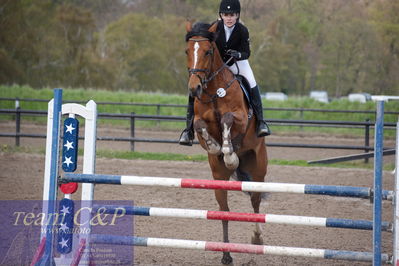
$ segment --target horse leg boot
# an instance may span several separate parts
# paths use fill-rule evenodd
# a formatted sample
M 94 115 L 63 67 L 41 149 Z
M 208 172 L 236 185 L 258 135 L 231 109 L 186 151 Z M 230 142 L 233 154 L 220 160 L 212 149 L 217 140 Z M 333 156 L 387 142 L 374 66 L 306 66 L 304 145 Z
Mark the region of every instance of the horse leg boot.
M 188 100 L 188 104 L 186 118 L 186 127 L 181 134 L 179 140 L 179 144 L 182 145 L 188 146 L 192 146 L 193 141 L 194 137 L 193 123 L 194 115 L 194 98 L 190 96 L 189 96 Z
M 257 120 L 256 131 L 258 137 L 260 137 L 267 136 L 271 134 L 271 131 L 266 123 L 263 118 L 263 110 L 261 98 L 258 86 L 256 84 L 256 86 L 250 89 L 252 107 L 253 107 Z
M 263 245 L 262 231 L 261 224 L 259 223 L 255 223 L 255 227 L 254 234 L 251 239 L 251 243 L 254 244 L 259 245 Z M 251 201 L 254 211 L 254 213 L 259 213 L 259 209 L 262 198 L 261 193 L 257 192 L 253 192 L 252 194 L 251 192 Z
M 234 118 L 233 114 L 230 112 L 223 114 L 221 121 L 223 131 L 222 134 L 223 143 L 222 146 L 222 152 L 224 155 L 223 159 L 224 159 L 225 164 L 228 169 L 233 170 L 237 169 L 237 168 L 239 164 L 239 159 L 235 152 L 234 151 L 233 146 L 231 140 L 231 128 L 233 124 Z
M 212 154 L 217 155 L 221 153 L 221 147 L 219 143 L 210 135 L 207 129 L 207 126 L 204 120 L 200 119 L 201 120 L 197 120 L 194 124 L 194 128 L 198 135 L 199 136 L 204 140 L 204 143 L 205 147 L 202 147 L 210 154 Z

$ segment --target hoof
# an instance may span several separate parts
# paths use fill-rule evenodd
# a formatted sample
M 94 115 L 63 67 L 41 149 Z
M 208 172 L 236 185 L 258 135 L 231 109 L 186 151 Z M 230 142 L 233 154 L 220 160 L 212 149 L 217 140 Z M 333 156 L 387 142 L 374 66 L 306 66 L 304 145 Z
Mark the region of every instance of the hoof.
M 232 170 L 236 170 L 238 168 L 238 164 L 228 164 L 226 163 L 225 165 L 227 169 Z
M 239 159 L 235 152 L 231 154 L 224 154 L 224 159 L 225 165 L 228 169 L 233 170 L 237 169 L 239 165 Z
M 226 265 L 231 264 L 233 260 L 229 253 L 224 253 L 223 256 L 222 261 L 221 259 L 222 264 Z
M 254 234 L 251 239 L 251 243 L 255 245 L 263 245 L 264 241 L 263 243 L 263 239 L 261 235 L 259 234 Z

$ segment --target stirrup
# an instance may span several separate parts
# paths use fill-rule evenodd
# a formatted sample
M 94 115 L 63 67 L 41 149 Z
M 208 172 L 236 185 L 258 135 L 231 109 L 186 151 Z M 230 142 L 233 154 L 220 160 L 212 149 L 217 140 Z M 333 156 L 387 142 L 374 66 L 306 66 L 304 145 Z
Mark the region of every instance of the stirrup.
M 191 130 L 185 129 L 181 134 L 179 140 L 179 144 L 185 146 L 192 146 L 194 137 L 193 134 L 194 133 L 189 131 Z
M 266 122 L 264 121 L 260 121 L 257 123 L 256 134 L 257 132 L 257 137 L 262 137 L 271 135 L 271 131 L 268 126 Z

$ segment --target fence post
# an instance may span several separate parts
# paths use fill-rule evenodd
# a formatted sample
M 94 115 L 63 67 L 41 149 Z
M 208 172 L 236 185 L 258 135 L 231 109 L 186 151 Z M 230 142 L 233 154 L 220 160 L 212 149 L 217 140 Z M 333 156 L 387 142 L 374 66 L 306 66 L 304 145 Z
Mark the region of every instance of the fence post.
M 370 127 L 370 125 L 368 124 L 365 127 L 365 142 L 364 142 L 367 147 L 369 146 Z M 368 163 L 369 162 L 369 158 L 368 157 L 364 159 L 364 163 Z M 370 122 L 370 119 L 368 118 L 365 120 L 367 124 L 368 123 Z M 365 151 L 365 153 L 367 153 L 371 150 L 366 148 Z
M 17 97 L 15 103 L 16 115 L 16 119 L 15 117 L 16 125 L 16 133 L 15 144 L 18 148 L 20 145 L 20 135 L 19 137 L 20 131 L 21 116 L 19 100 Z
M 157 104 L 157 114 L 159 117 L 160 113 L 160 106 L 161 108 L 160 104 Z M 160 124 L 160 120 L 157 120 L 157 125 L 159 128 Z
M 130 123 L 130 134 L 131 138 L 134 138 L 135 136 L 135 112 L 131 112 Z M 130 141 L 131 147 L 131 151 L 134 151 L 135 149 L 135 144 L 134 140 L 132 140 Z

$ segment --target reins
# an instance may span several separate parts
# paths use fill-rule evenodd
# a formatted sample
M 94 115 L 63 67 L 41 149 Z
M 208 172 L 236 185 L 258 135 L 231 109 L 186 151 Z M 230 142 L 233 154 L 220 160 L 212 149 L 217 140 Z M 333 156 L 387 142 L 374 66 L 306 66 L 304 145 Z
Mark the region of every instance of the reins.
M 221 71 L 225 69 L 228 65 L 234 58 L 230 57 L 221 67 L 214 72 L 210 74 L 210 69 L 196 69 L 198 68 L 190 69 L 188 70 L 189 74 L 196 75 L 201 82 L 202 86 L 206 89 L 207 88 L 207 84 L 215 78 Z M 201 100 L 198 96 L 196 96 L 199 101 L 206 104 L 212 102 L 213 102 L 220 96 L 217 94 L 211 94 L 204 90 L 205 93 L 210 97 L 210 101 L 205 101 Z M 205 41 L 211 41 L 207 38 L 205 38 L 197 39 L 191 38 L 187 40 L 190 41 L 198 42 Z M 227 90 L 233 83 L 233 82 L 238 79 L 234 76 L 232 80 L 228 82 L 226 87 L 225 90 Z M 214 56 L 213 49 L 214 51 L 214 47 L 212 44 L 212 60 L 211 65 L 213 65 Z M 205 77 L 203 78 L 196 73 L 202 72 L 205 73 Z M 238 70 L 238 66 L 235 61 L 235 63 Z

